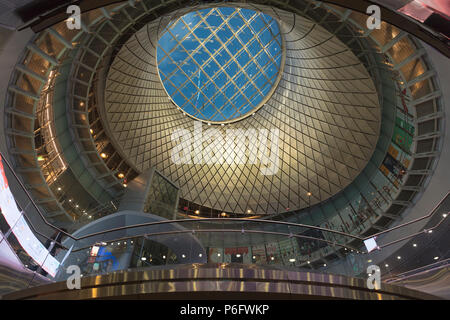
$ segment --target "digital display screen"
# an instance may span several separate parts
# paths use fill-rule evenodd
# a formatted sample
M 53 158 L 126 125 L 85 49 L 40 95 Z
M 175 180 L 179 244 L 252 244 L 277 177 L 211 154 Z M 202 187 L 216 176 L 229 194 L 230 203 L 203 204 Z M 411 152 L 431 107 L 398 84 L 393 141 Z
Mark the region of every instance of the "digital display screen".
M 0 209 L 6 221 L 11 228 L 13 233 L 22 247 L 34 261 L 38 264 L 49 274 L 54 277 L 59 266 L 59 262 L 54 257 L 50 255 L 48 250 L 35 236 L 28 225 L 25 219 L 21 214 L 16 204 L 14 197 L 9 188 L 3 165 L 1 155 L 0 157 Z

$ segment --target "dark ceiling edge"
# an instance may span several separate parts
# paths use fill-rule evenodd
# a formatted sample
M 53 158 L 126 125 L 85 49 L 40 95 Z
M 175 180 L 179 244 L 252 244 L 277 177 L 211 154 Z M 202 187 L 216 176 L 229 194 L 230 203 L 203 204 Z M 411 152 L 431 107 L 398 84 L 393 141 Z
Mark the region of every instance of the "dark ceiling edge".
M 405 31 L 430 45 L 450 59 L 450 47 L 431 33 L 417 23 L 410 20 L 400 14 L 378 4 L 368 0 L 323 0 L 323 2 L 340 6 L 366 14 L 367 7 L 374 4 L 380 7 L 382 20 L 400 29 Z M 39 16 L 36 21 L 32 21 L 21 27 L 17 30 L 20 31 L 28 27 L 37 33 L 62 21 L 68 17 L 64 7 L 61 7 L 49 13 L 45 16 Z M 82 13 L 99 8 L 109 5 L 124 2 L 126 2 L 121 0 L 80 0 L 73 2 L 67 0 L 67 4 L 79 5 Z M 182 0 L 178 4 L 192 5 L 192 1 Z M 269 5 L 271 1 L 262 1 Z M 246 2 L 260 2 L 251 0 Z

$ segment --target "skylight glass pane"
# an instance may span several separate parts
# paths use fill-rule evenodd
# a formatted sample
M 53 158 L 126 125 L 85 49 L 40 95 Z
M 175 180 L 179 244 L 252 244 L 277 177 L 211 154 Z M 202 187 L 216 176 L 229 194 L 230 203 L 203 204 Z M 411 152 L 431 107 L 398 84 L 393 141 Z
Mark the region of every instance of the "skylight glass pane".
M 223 7 L 205 9 L 195 12 L 191 12 L 170 23 L 162 33 L 157 48 L 157 59 L 160 78 L 168 94 L 172 97 L 172 101 L 186 113 L 198 119 L 214 122 L 229 121 L 254 112 L 258 108 L 265 96 L 274 85 L 281 65 L 281 36 L 278 24 L 271 16 L 248 9 Z

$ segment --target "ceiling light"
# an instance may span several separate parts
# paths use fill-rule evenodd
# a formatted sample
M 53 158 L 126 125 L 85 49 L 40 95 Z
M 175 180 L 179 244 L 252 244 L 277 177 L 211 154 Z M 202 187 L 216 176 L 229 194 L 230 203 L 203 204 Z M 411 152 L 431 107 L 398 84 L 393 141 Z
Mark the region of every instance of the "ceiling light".
M 256 256 L 251 257 L 254 259 L 256 259 Z
M 224 212 L 222 212 L 221 215 L 222 217 L 226 217 L 228 215 Z
M 439 258 L 440 257 L 436 256 L 435 255 L 434 260 L 438 260 Z
M 185 254 L 182 254 L 182 258 L 186 258 Z
M 125 175 L 123 173 L 119 173 L 118 176 L 120 179 L 124 178 Z
M 100 156 L 104 159 L 106 159 L 108 157 L 106 153 L 101 153 Z
M 199 210 L 195 210 L 195 214 L 199 214 L 201 212 Z
M 240 254 L 236 254 L 236 257 L 239 258 L 242 256 Z
M 310 264 L 310 261 L 307 261 L 308 264 Z
M 445 218 L 447 217 L 447 214 L 445 213 L 441 215 Z
M 273 261 L 275 259 L 272 255 L 271 260 Z
M 146 261 L 146 257 L 141 257 L 141 259 L 142 261 Z
M 216 255 L 219 257 L 222 255 L 219 253 Z
M 72 202 L 72 199 L 69 199 L 69 202 Z
M 428 230 L 428 233 L 432 233 L 434 231 L 432 230 Z
M 90 129 L 90 133 L 93 134 L 94 132 L 94 130 L 92 129 Z
M 311 192 L 307 192 L 307 196 L 311 196 L 313 194 Z
M 294 262 L 297 261 L 293 258 L 289 259 L 290 262 Z
M 57 190 L 60 191 L 63 189 L 60 187 L 58 187 Z
M 127 186 L 128 185 L 124 183 L 123 186 L 124 187 L 126 188 Z
M 251 214 L 252 212 L 249 208 L 247 211 L 247 214 Z
M 413 247 L 417 247 L 417 244 L 415 243 L 414 242 Z
M 400 260 L 401 258 L 401 256 L 397 256 L 397 259 Z
M 389 267 L 389 265 L 387 264 L 385 264 L 385 267 Z
M 325 268 L 327 266 L 325 262 L 323 265 Z
M 164 259 L 166 259 L 166 256 L 164 255 L 161 257 Z
M 84 106 L 84 102 L 82 100 L 80 103 L 80 106 Z
M 202 257 L 202 254 L 200 252 L 199 257 Z
M 370 259 L 366 262 L 371 263 L 373 261 Z

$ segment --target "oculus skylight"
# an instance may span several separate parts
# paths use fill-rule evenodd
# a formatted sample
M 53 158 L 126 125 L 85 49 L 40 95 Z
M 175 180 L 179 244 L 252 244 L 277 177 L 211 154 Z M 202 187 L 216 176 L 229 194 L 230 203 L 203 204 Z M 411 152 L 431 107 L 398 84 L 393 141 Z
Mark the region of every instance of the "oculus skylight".
M 157 61 L 160 78 L 169 97 L 182 111 L 194 118 L 210 122 L 224 122 L 240 119 L 254 112 L 261 106 L 276 84 L 282 60 L 282 40 L 278 24 L 271 16 L 248 9 L 222 7 L 205 9 L 189 13 L 171 22 L 161 34 L 157 48 Z

